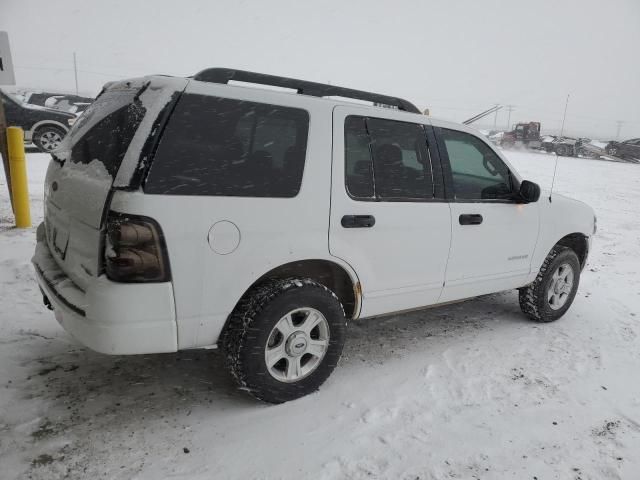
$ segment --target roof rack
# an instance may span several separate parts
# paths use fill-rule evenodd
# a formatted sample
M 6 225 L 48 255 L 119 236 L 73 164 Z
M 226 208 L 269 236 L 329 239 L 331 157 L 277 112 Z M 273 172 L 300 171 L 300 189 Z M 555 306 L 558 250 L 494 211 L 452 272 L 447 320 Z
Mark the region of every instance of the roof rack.
M 401 98 L 377 94 L 348 88 L 278 76 L 240 70 L 224 68 L 209 68 L 199 72 L 193 77 L 195 80 L 214 83 L 227 84 L 230 80 L 293 89 L 299 94 L 321 97 L 336 96 L 374 102 L 375 103 L 395 107 L 401 110 L 414 113 L 422 113 L 415 105 Z

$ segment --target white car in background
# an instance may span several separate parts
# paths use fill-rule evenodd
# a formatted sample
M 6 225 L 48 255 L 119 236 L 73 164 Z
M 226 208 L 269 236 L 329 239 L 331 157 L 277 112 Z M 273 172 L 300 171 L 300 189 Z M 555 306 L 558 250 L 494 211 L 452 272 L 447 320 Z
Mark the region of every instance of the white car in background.
M 529 318 L 543 322 L 559 319 L 573 302 L 595 229 L 594 210 L 581 202 L 558 195 L 541 197 L 538 185 L 522 179 L 500 152 L 472 128 L 423 116 L 416 107 L 403 99 L 311 82 L 226 69 L 207 69 L 188 79 L 154 76 L 108 84 L 93 105 L 79 118 L 51 161 L 45 181 L 45 219 L 38 229 L 34 266 L 45 301 L 63 327 L 87 347 L 109 354 L 144 354 L 216 346 L 223 350 L 229 370 L 242 388 L 262 400 L 279 404 L 317 390 L 339 361 L 349 319 L 372 317 L 470 298 L 508 289 L 520 289 L 520 307 Z M 232 81 L 288 88 L 295 93 L 228 84 Z M 382 108 L 322 97 L 346 97 L 393 107 Z

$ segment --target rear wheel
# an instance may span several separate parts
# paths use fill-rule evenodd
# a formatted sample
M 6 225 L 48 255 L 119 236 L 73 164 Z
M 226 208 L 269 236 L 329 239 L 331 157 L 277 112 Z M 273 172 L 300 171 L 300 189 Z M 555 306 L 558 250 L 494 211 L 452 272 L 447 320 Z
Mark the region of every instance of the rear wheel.
M 556 246 L 552 250 L 544 262 L 537 277 L 533 283 L 519 290 L 519 301 L 521 309 L 530 319 L 541 322 L 549 322 L 559 319 L 570 307 L 575 297 L 579 285 L 580 265 L 577 255 L 574 251 L 566 247 Z
M 345 336 L 346 324 L 344 310 L 336 295 L 324 286 L 310 279 L 293 279 L 271 280 L 255 288 L 247 294 L 233 312 L 223 333 L 221 341 L 228 368 L 241 389 L 246 390 L 257 398 L 270 403 L 280 403 L 295 399 L 316 391 L 332 372 L 341 356 Z
M 42 152 L 49 153 L 59 146 L 66 133 L 62 128 L 51 125 L 45 125 L 37 129 L 33 136 L 33 142 Z

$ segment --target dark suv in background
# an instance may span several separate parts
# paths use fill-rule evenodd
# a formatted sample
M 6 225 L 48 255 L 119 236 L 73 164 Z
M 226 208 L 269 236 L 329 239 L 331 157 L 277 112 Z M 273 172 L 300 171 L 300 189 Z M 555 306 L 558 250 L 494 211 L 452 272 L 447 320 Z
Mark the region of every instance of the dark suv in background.
M 32 143 L 40 150 L 44 152 L 50 152 L 58 146 L 76 119 L 76 114 L 39 106 L 22 103 L 6 92 L 0 90 L 0 97 L 4 106 L 7 125 L 21 127 L 24 131 L 26 144 Z
M 24 103 L 65 111 L 70 113 L 79 114 L 88 108 L 89 105 L 93 102 L 93 98 L 76 95 L 47 92 L 30 92 L 24 95 Z
M 610 155 L 622 158 L 630 158 L 635 160 L 640 161 L 640 138 L 635 138 L 623 142 L 611 141 L 606 145 L 605 150 L 608 155 Z

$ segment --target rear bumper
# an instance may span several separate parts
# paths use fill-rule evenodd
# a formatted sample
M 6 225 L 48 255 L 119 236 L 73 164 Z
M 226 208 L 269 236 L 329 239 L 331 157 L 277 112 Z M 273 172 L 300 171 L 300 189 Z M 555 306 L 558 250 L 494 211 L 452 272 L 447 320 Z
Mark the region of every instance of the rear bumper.
M 136 354 L 172 352 L 177 351 L 177 331 L 172 283 L 126 284 L 113 282 L 102 276 L 95 279 L 85 291 L 76 286 L 60 268 L 52 256 L 44 239 L 44 233 L 42 226 L 38 228 L 38 241 L 32 262 L 35 267 L 37 282 L 52 306 L 57 320 L 65 330 L 81 343 L 95 351 L 108 354 Z

